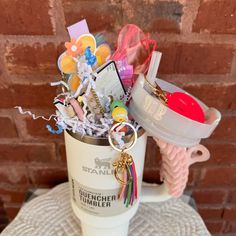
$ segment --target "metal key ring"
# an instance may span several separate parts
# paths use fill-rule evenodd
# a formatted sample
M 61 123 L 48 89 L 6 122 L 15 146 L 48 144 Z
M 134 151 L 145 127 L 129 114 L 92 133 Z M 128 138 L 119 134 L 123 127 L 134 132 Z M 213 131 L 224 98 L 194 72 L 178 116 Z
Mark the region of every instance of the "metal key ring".
M 120 167 L 114 169 L 114 173 L 115 177 L 117 180 L 121 185 L 125 185 L 129 184 L 132 180 L 132 176 L 130 172 L 129 168 L 127 168 L 128 172 L 128 175 L 129 177 L 127 181 L 122 180 L 119 175 L 119 174 L 122 170 L 123 173 L 124 169 L 122 168 L 118 168 Z
M 112 126 L 109 132 L 108 137 L 109 144 L 113 147 L 112 148 L 119 152 L 126 151 L 130 150 L 135 145 L 137 141 L 137 132 L 133 125 L 129 124 L 131 123 L 125 122 L 119 122 Z M 111 137 L 112 136 L 112 132 L 119 126 L 123 124 L 129 126 L 133 131 L 134 133 L 134 137 L 133 141 L 130 145 L 129 147 L 122 149 L 117 148 L 114 144 Z
M 166 96 L 165 90 L 164 92 L 161 88 L 157 83 L 155 86 L 150 83 L 146 77 L 147 76 L 144 76 L 145 80 L 147 83 L 147 84 L 152 90 L 155 96 L 159 98 L 161 102 L 165 105 L 167 104 L 168 100 Z

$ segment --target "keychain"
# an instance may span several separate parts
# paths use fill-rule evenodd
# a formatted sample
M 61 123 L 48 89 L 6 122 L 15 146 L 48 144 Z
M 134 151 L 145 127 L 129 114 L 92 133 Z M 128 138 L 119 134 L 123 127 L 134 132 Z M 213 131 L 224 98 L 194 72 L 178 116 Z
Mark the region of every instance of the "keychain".
M 121 190 L 119 195 L 119 199 L 124 199 L 124 203 L 127 207 L 131 205 L 133 205 L 133 203 L 137 198 L 138 193 L 137 184 L 137 177 L 135 165 L 133 158 L 130 154 L 126 153 L 133 148 L 136 143 L 137 139 L 137 132 L 135 128 L 129 123 L 125 122 L 120 122 L 122 123 L 115 123 L 110 130 L 108 138 L 109 142 L 113 149 L 114 149 L 120 153 L 120 156 L 118 160 L 117 160 L 113 163 L 114 171 L 114 175 L 117 180 L 121 185 Z M 133 133 L 129 141 L 129 146 L 127 147 L 119 147 L 119 148 L 113 143 L 112 138 L 116 132 L 115 131 L 119 126 L 123 126 L 124 125 L 128 126 L 132 129 Z M 114 141 L 118 142 L 117 140 Z

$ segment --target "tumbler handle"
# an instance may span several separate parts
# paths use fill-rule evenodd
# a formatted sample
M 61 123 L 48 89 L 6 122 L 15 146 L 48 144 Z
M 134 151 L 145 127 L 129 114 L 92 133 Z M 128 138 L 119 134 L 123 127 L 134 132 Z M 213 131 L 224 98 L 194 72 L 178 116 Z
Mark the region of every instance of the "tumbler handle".
M 157 184 L 145 184 L 145 182 L 142 186 L 142 193 L 140 198 L 141 200 L 141 202 L 161 202 L 169 200 L 169 199 L 173 197 L 168 193 L 168 189 L 165 183 L 159 185 Z
M 172 198 L 173 197 L 169 194 L 167 185 L 166 185 L 164 181 L 162 184 L 151 184 L 143 182 L 142 187 L 142 192 L 140 198 L 141 200 L 139 201 L 144 202 L 161 202 L 166 201 Z M 152 137 L 151 135 L 147 134 L 148 137 Z

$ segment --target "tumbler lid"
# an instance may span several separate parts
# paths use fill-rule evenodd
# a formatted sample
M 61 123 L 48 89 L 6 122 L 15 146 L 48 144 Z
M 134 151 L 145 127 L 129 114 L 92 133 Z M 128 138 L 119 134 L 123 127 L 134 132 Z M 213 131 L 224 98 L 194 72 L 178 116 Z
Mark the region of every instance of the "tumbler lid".
M 201 123 L 190 119 L 170 109 L 166 106 L 159 100 L 146 91 L 145 86 L 145 79 L 143 74 L 140 74 L 132 90 L 132 99 L 129 106 L 129 112 L 138 123 L 147 131 L 149 135 L 162 139 L 170 143 L 177 145 L 188 147 L 193 146 L 199 143 L 202 138 L 208 138 L 214 130 L 218 124 L 221 118 L 220 112 L 214 108 L 209 108 L 202 102 L 190 94 L 176 86 L 172 84 L 162 80 L 156 78 L 156 82 L 163 90 L 171 93 L 176 92 L 182 92 L 187 94 L 194 98 L 200 105 L 204 112 L 205 118 L 205 122 Z

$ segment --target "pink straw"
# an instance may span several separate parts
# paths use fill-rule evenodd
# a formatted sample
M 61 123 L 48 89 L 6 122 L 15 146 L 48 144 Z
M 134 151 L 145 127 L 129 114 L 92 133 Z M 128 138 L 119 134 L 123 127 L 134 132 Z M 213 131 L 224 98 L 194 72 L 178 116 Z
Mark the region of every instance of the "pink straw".
M 70 103 L 74 110 L 76 114 L 80 121 L 83 121 L 84 119 L 83 115 L 84 115 L 83 111 L 78 102 L 73 98 L 72 98 L 68 101 L 70 101 Z

